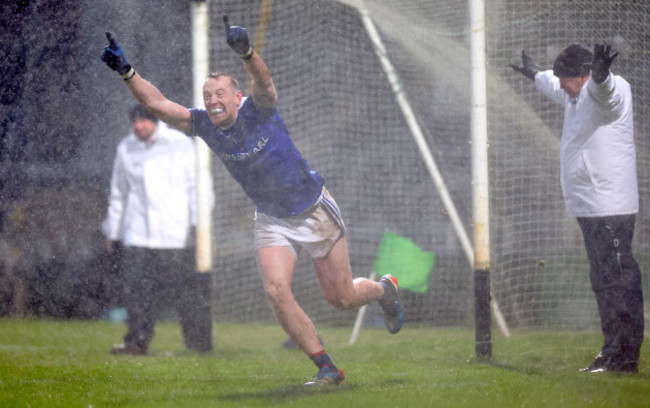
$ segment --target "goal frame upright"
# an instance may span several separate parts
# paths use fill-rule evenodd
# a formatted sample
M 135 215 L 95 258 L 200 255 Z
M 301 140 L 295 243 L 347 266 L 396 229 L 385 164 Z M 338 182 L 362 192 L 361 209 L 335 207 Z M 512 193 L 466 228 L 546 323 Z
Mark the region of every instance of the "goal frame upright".
M 485 10 L 484 0 L 470 0 L 470 38 L 471 60 L 471 125 L 472 147 L 472 207 L 474 250 L 474 266 L 475 333 L 476 353 L 478 357 L 489 358 L 492 353 L 491 324 L 490 255 L 489 206 L 489 181 L 487 119 L 486 61 Z

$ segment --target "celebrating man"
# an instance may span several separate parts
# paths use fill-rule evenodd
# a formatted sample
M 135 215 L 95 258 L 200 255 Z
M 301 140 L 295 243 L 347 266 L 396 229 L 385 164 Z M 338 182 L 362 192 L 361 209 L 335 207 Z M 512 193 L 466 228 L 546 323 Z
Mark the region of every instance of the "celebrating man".
M 105 48 L 102 60 L 121 75 L 135 98 L 157 117 L 188 134 L 201 136 L 256 205 L 254 238 L 257 264 L 266 294 L 278 322 L 301 350 L 310 357 L 319 370 L 314 380 L 305 384 L 309 386 L 337 385 L 345 382 L 345 376 L 324 350 L 310 319 L 293 297 L 291 284 L 298 251 L 304 249 L 311 257 L 326 300 L 338 309 L 347 310 L 378 300 L 383 310 L 387 329 L 396 334 L 404 323 L 403 307 L 398 295 L 397 279 L 387 274 L 378 283 L 364 278 L 352 279 L 344 225 L 338 206 L 324 186 L 324 178 L 311 168 L 294 145 L 285 124 L 276 107 L 277 95 L 268 67 L 251 46 L 245 28 L 229 25 L 228 16 L 224 16 L 227 43 L 240 57 L 251 81 L 251 97 L 244 98 L 235 78 L 222 72 L 209 75 L 202 88 L 205 109 L 189 109 L 169 100 L 153 85 L 138 75 L 128 63 L 120 47 L 107 33 L 111 45 Z
M 618 54 L 611 55 L 611 46 L 596 44 L 593 52 L 577 44 L 573 44 L 564 49 L 557 57 L 552 70 L 543 71 L 522 51 L 523 66 L 510 65 L 514 69 L 535 82 L 537 89 L 564 107 L 564 123 L 561 140 L 561 179 L 566 208 L 569 215 L 576 218 L 582 230 L 590 267 L 590 280 L 597 302 L 605 345 L 591 364 L 580 371 L 591 372 L 637 372 L 644 331 L 644 318 L 641 273 L 631 250 L 636 214 L 639 209 L 633 122 L 632 96 L 629 83 L 621 77 L 610 72 L 610 67 Z

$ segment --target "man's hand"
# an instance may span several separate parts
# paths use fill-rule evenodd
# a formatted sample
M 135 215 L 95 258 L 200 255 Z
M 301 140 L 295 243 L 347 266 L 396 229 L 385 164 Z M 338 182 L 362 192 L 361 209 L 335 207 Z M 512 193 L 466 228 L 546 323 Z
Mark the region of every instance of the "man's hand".
M 108 67 L 117 72 L 128 80 L 125 76 L 131 72 L 132 68 L 128 63 L 126 57 L 116 41 L 109 32 L 106 32 L 106 36 L 109 42 L 109 45 L 105 47 L 104 51 L 100 58 L 104 62 L 108 65 Z
M 611 49 L 611 45 L 597 44 L 594 47 L 593 57 L 591 64 L 591 70 L 592 78 L 598 83 L 603 83 L 610 73 L 610 68 L 614 60 L 618 56 L 618 52 L 610 56 Z
M 223 19 L 226 31 L 226 39 L 229 46 L 243 59 L 249 59 L 253 54 L 253 49 L 250 44 L 249 38 L 245 28 L 237 26 L 231 26 L 229 22 L 229 18 L 227 14 L 224 14 Z
M 535 76 L 541 69 L 534 61 L 525 54 L 525 51 L 522 50 L 522 54 L 521 54 L 523 66 L 520 67 L 514 64 L 508 64 L 512 69 L 522 74 L 528 78 L 534 81 Z

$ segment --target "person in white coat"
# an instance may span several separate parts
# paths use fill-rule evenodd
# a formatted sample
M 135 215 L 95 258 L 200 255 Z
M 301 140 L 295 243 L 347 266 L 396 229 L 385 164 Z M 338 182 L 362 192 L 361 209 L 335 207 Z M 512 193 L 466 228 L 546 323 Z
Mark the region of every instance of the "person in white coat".
M 121 243 L 124 298 L 127 315 L 128 330 L 123 343 L 114 345 L 111 351 L 116 354 L 147 354 L 149 344 L 154 334 L 154 323 L 158 316 L 170 306 L 177 310 L 186 347 L 202 352 L 211 350 L 210 275 L 195 271 L 196 180 L 195 145 L 193 139 L 163 123 L 141 106 L 137 104 L 128 114 L 133 131 L 119 143 L 113 168 L 107 216 L 102 225 L 107 250 L 112 252 L 117 242 Z
M 597 302 L 604 341 L 602 349 L 590 365 L 580 370 L 586 372 L 637 372 L 644 331 L 644 320 L 641 272 L 631 250 L 636 216 L 639 209 L 632 97 L 630 83 L 609 70 L 618 53 L 611 55 L 611 46 L 596 43 L 593 53 L 579 44 L 572 44 L 563 50 L 556 59 L 552 70 L 542 70 L 522 51 L 522 67 L 511 64 L 512 68 L 533 80 L 538 90 L 563 107 L 564 115 L 560 156 L 562 190 L 568 215 L 576 218 L 582 231 L 590 267 L 590 280 Z

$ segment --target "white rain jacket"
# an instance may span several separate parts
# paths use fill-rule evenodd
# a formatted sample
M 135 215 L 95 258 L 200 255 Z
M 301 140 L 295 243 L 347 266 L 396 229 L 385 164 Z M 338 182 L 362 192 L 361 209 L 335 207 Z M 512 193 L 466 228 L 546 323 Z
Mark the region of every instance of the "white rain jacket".
M 195 145 L 193 139 L 159 121 L 152 143 L 148 145 L 141 141 L 132 133 L 122 140 L 118 146 L 112 175 L 108 213 L 102 225 L 102 229 L 107 239 L 122 241 L 124 245 L 156 249 L 181 249 L 193 244 L 194 237 L 190 235 L 191 228 L 196 222 L 196 160 Z
M 596 217 L 633 214 L 639 211 L 634 132 L 632 96 L 629 83 L 621 77 L 610 74 L 602 84 L 598 84 L 591 78 L 585 83 L 578 97 L 573 100 L 561 89 L 559 79 L 549 70 L 536 74 L 535 82 L 537 89 L 564 107 L 565 111 L 561 141 L 561 184 L 567 212 L 570 217 Z

